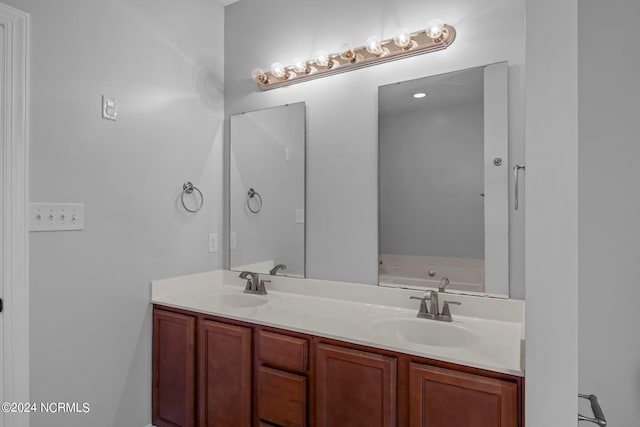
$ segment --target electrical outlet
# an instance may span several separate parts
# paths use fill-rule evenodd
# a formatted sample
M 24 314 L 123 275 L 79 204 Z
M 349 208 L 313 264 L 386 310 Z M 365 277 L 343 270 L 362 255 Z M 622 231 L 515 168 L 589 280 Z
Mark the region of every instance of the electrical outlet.
M 237 248 L 237 237 L 236 232 L 232 231 L 231 233 L 230 231 L 230 250 L 236 250 Z
M 304 224 L 305 222 L 305 210 L 303 209 L 296 209 L 295 212 L 295 223 L 298 224 Z
M 218 250 L 218 234 L 216 233 L 209 233 L 208 245 L 209 249 L 209 253 L 216 253 Z

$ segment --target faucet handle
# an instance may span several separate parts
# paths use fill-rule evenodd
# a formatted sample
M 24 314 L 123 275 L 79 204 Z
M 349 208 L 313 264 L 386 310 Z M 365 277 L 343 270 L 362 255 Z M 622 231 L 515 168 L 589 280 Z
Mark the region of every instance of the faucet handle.
M 429 298 L 428 294 L 426 292 L 423 297 L 411 296 L 410 295 L 410 299 L 420 300 L 421 301 L 417 317 L 427 317 L 425 316 L 429 314 L 426 302 Z
M 444 301 L 443 303 L 442 316 L 451 318 L 451 314 L 449 306 L 451 304 L 459 306 L 463 304 L 461 302 L 451 301 Z
M 271 280 L 267 280 L 265 279 L 260 281 L 258 289 L 258 294 L 265 295 L 267 294 L 265 283 L 271 283 Z

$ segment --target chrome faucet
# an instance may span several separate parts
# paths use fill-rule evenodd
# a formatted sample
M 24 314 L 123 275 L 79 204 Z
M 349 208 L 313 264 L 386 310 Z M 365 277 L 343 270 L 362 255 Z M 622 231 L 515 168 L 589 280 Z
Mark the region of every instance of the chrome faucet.
M 449 306 L 452 304 L 455 305 L 461 305 L 461 302 L 448 301 L 444 301 L 441 314 L 439 311 L 438 292 L 434 290 L 429 290 L 421 297 L 410 296 L 410 299 L 416 299 L 421 301 L 420 307 L 418 312 L 417 317 L 441 321 L 451 322 L 453 320 L 451 314 Z M 426 301 L 430 302 L 428 310 Z
M 287 266 L 284 264 L 278 264 L 274 266 L 269 272 L 270 275 L 277 275 L 275 274 L 279 271 L 277 270 L 286 270 Z
M 443 277 L 440 281 L 439 287 L 438 291 L 442 293 L 445 292 L 445 289 L 450 283 L 449 279 L 445 277 Z
M 247 281 L 244 293 L 266 295 L 267 293 L 265 285 L 265 282 L 271 282 L 268 280 L 259 280 L 259 276 L 258 273 L 244 271 L 238 276 L 242 279 L 246 279 Z

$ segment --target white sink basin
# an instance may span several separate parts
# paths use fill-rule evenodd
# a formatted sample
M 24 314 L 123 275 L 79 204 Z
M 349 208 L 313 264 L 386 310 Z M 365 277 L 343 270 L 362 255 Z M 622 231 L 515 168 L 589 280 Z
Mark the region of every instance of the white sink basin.
M 373 323 L 372 326 L 374 333 L 385 339 L 398 340 L 410 343 L 423 345 L 443 347 L 464 347 L 473 345 L 480 342 L 480 337 L 472 331 L 462 326 L 451 323 L 419 318 L 392 318 L 378 321 Z
M 234 293 L 229 293 L 227 294 L 221 294 L 217 295 L 216 300 L 218 305 L 231 308 L 248 308 L 260 306 L 267 303 L 269 301 L 265 298 L 257 295 Z

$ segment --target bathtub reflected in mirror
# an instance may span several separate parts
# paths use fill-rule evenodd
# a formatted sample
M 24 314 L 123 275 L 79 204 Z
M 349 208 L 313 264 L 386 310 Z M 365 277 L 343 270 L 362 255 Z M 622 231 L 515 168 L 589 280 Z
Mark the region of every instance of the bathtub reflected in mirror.
M 446 285 L 446 289 L 503 296 L 508 296 L 508 146 L 507 64 L 501 63 L 379 87 L 379 281 L 381 285 L 414 288 L 436 288 Z

